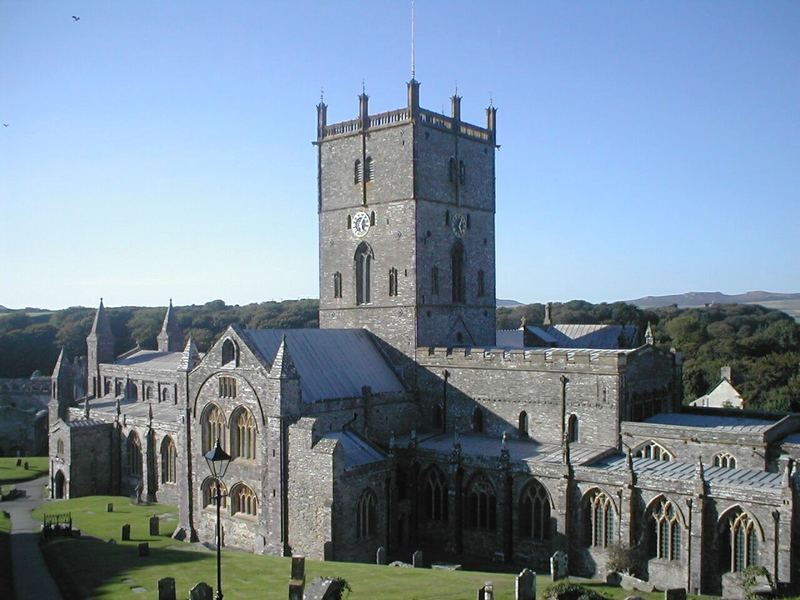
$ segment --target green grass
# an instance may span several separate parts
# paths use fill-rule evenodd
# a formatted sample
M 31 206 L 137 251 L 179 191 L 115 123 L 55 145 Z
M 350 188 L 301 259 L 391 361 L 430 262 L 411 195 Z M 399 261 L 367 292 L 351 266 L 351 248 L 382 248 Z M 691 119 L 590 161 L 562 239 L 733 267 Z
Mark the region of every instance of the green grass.
M 11 484 L 34 479 L 40 476 L 48 473 L 48 457 L 21 457 L 22 465 L 27 461 L 29 465 L 29 469 L 25 471 L 24 466 L 16 467 L 17 457 L 0 457 L 0 484 Z
M 158 579 L 170 576 L 175 578 L 179 597 L 187 597 L 189 589 L 202 580 L 214 587 L 216 572 L 215 554 L 168 538 L 177 523 L 176 507 L 165 505 L 136 506 L 126 497 L 97 496 L 48 503 L 33 513 L 39 519 L 43 513 L 71 512 L 74 524 L 82 533 L 99 539 L 57 539 L 44 546 L 45 555 L 66 599 L 87 597 L 113 599 L 155 597 Z M 398 568 L 363 564 L 306 560 L 307 582 L 319 575 L 345 578 L 353 589 L 348 600 L 473 600 L 477 590 L 486 581 L 494 582 L 496 600 L 512 600 L 514 596 L 514 574 Z M 255 555 L 248 553 L 229 550 L 223 552 L 223 591 L 228 598 L 264 598 L 274 600 L 286 599 L 290 570 L 290 559 Z M 620 589 L 597 584 L 590 586 L 612 598 L 620 600 L 632 594 Z M 162 536 L 149 536 L 147 519 L 153 514 L 163 515 L 161 526 Z M 146 541 L 150 543 L 151 557 L 138 558 L 137 543 Z M 131 525 L 131 542 L 120 542 L 121 526 L 127 522 Z M 539 596 L 549 584 L 547 577 L 539 577 Z M 639 595 L 652 600 L 663 598 L 661 593 Z M 107 502 L 114 502 L 114 512 L 106 513 Z M 147 589 L 145 594 L 136 594 L 131 590 L 138 587 Z M 106 543 L 113 538 L 116 544 Z

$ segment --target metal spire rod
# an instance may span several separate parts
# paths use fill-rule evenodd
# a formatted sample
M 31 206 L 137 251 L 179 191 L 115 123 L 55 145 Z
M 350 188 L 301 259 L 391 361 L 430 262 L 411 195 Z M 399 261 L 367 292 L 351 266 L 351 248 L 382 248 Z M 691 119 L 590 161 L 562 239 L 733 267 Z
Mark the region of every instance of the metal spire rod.
M 411 79 L 414 80 L 415 78 L 415 0 L 412 0 L 411 5 Z

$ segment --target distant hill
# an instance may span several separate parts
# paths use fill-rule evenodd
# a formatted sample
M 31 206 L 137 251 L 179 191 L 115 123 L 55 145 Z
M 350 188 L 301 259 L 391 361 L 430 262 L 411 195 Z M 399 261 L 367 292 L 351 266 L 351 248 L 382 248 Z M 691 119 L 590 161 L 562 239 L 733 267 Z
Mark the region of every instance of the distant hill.
M 800 320 L 800 293 L 778 293 L 763 291 L 750 291 L 742 294 L 729 295 L 719 292 L 692 292 L 681 294 L 658 296 L 648 296 L 633 300 L 625 301 L 640 308 L 647 309 L 676 305 L 681 308 L 688 307 L 697 307 L 716 304 L 757 304 L 769 308 L 780 310 L 790 315 L 796 319 Z
M 522 306 L 522 303 L 515 300 L 507 299 L 501 299 L 497 298 L 496 301 L 496 307 L 507 307 Z

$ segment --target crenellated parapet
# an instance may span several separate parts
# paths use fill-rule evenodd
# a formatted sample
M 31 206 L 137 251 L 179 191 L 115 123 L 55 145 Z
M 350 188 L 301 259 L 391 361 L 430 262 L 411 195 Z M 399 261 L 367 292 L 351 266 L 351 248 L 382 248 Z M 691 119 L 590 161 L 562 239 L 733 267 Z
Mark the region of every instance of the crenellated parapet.
M 573 368 L 590 367 L 594 370 L 600 369 L 612 371 L 622 371 L 635 355 L 636 350 L 611 350 L 547 348 L 513 349 L 487 347 L 483 348 L 455 347 L 424 347 L 417 349 L 417 359 L 421 365 L 451 364 L 455 366 L 487 367 L 510 368 L 517 366 L 532 368 Z

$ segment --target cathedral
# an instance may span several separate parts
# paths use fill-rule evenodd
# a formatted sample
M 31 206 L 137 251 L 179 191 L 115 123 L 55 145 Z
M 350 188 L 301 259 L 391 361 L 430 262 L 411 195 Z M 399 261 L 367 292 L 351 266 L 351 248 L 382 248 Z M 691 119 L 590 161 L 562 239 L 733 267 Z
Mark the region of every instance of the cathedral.
M 461 120 L 461 98 L 454 95 L 449 116 L 421 108 L 418 81 L 410 80 L 404 108 L 370 115 L 367 94 L 360 94 L 357 118 L 329 125 L 324 102 L 317 105 L 320 329 L 250 330 L 231 325 L 203 355 L 182 333 L 170 302 L 155 351 L 137 348 L 116 357 L 107 311 L 101 300 L 87 342 L 86 398 L 75 398 L 63 352 L 55 367 L 49 404 L 50 492 L 55 499 L 95 494 L 127 494 L 179 506 L 178 539 L 214 542 L 216 511 L 214 485 L 202 456 L 219 443 L 233 457 L 223 482 L 222 541 L 227 546 L 272 555 L 300 554 L 319 559 L 374 562 L 379 547 L 393 559 L 421 548 L 430 560 L 479 564 L 492 561 L 544 570 L 554 552 L 565 552 L 571 574 L 604 578 L 614 547 L 631 548 L 641 557 L 640 577 L 660 589 L 733 595 L 747 566 L 763 566 L 777 589 L 790 590 L 800 587 L 800 417 L 682 406 L 680 353 L 657 348 L 650 329 L 643 336 L 629 327 L 565 326 L 495 330 L 495 194 L 496 108 L 488 107 L 484 126 Z

